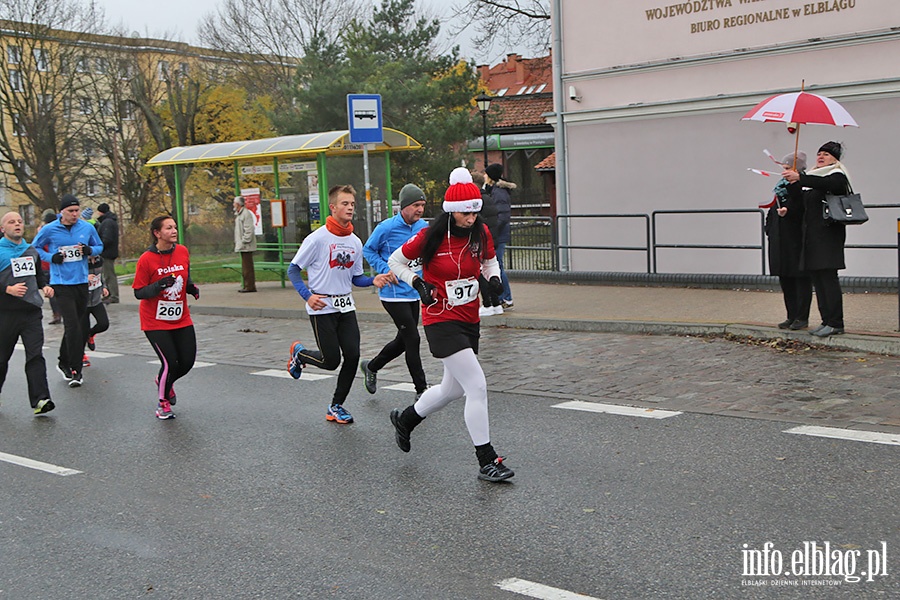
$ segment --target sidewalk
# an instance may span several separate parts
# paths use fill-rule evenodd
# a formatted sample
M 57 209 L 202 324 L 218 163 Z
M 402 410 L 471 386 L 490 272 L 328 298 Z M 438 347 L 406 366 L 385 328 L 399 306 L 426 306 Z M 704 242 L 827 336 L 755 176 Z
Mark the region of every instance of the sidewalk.
M 780 338 L 851 350 L 900 356 L 900 334 L 898 330 L 898 297 L 894 294 L 844 294 L 846 334 L 822 339 L 813 337 L 804 331 L 794 332 L 780 330 L 774 325 L 785 318 L 781 294 L 777 292 L 665 287 L 634 287 L 574 284 L 531 283 L 512 281 L 515 307 L 502 315 L 483 318 L 481 326 L 580 331 L 658 334 L 729 334 L 767 339 Z M 201 299 L 195 302 L 191 299 L 191 311 L 197 314 L 253 317 L 306 318 L 302 299 L 289 283 L 283 289 L 278 282 L 259 282 L 257 293 L 239 294 L 235 283 L 207 285 L 201 286 Z M 354 294 L 360 322 L 390 322 L 375 292 L 368 289 L 355 289 Z M 136 307 L 138 303 L 125 287 L 121 296 L 123 305 Z M 814 325 L 819 323 L 814 301 L 810 322 Z

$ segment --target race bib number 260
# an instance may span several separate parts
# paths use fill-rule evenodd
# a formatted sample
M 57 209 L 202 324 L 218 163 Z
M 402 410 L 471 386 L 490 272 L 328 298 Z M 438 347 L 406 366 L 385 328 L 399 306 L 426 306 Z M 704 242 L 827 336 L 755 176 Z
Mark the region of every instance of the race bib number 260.
M 183 301 L 164 301 L 160 300 L 157 305 L 156 319 L 164 321 L 178 321 L 183 316 L 184 305 Z

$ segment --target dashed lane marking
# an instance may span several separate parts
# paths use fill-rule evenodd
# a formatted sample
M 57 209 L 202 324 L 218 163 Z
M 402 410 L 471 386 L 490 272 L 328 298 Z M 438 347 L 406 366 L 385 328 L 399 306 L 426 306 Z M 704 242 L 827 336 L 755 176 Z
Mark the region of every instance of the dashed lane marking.
M 33 469 L 42 471 L 56 475 L 65 476 L 79 474 L 81 471 L 58 466 L 10 454 L 0 452 L 0 461 L 6 462 Z
M 858 441 L 891 445 L 900 445 L 900 434 L 893 434 L 817 426 L 800 426 L 784 431 L 784 433 L 848 440 L 851 441 Z
M 521 595 L 542 600 L 599 600 L 596 598 L 576 593 L 517 578 L 509 578 L 496 583 L 495 586 L 501 589 Z
M 683 414 L 679 411 L 671 411 L 648 408 L 639 408 L 624 406 L 578 401 L 570 401 L 552 406 L 555 408 L 612 414 L 626 416 L 631 416 L 655 419 L 663 419 Z
M 94 358 L 100 358 L 104 359 L 109 358 L 120 357 L 124 355 L 116 353 L 111 353 L 96 351 L 88 351 L 87 353 L 89 357 Z
M 196 361 L 193 366 L 193 368 L 201 368 L 205 367 L 216 366 L 216 363 L 212 363 L 199 361 Z M 152 360 L 147 362 L 148 364 L 159 365 L 161 364 L 159 360 Z
M 411 392 L 415 393 L 416 390 L 414 384 L 410 383 L 400 383 L 389 386 L 387 386 L 383 389 Z
M 250 373 L 254 375 L 280 378 L 293 379 L 291 375 L 286 370 L 271 369 Z M 332 378 L 334 375 L 328 375 L 312 373 L 303 373 L 299 381 L 314 381 Z

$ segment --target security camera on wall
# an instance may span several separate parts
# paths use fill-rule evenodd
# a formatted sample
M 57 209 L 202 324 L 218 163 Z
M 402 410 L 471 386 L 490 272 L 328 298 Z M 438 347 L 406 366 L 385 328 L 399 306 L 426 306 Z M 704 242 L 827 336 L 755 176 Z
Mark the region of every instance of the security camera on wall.
M 575 87 L 576 86 L 569 86 L 568 91 L 569 89 L 569 98 L 574 101 L 580 102 L 581 101 L 581 97 L 577 95 L 577 91 Z

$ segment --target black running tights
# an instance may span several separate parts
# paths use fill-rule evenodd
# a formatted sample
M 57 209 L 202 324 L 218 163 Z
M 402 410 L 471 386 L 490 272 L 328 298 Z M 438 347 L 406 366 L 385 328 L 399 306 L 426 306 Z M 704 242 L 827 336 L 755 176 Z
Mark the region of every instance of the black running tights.
M 194 365 L 197 348 L 195 332 L 193 325 L 171 330 L 149 330 L 144 332 L 160 360 L 161 364 L 158 376 L 158 389 L 159 399 L 169 398 L 174 382 L 188 373 Z

